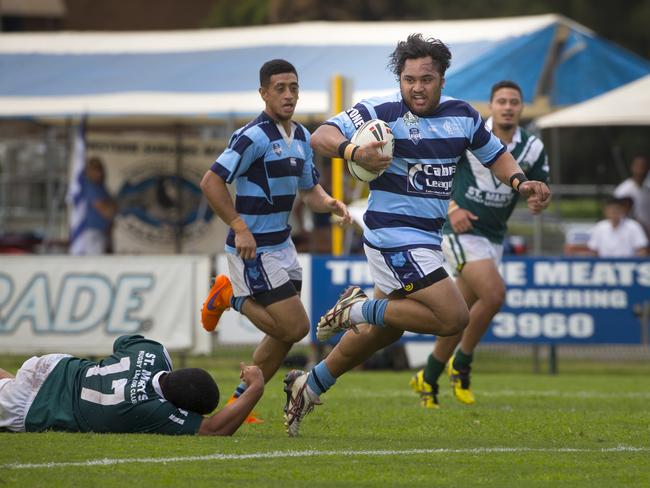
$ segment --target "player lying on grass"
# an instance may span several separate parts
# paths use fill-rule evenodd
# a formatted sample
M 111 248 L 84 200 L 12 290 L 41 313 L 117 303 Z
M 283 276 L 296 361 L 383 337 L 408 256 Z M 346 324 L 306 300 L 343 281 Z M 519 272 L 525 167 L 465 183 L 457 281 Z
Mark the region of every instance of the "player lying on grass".
M 263 394 L 264 384 L 262 372 L 258 367 L 241 365 L 241 378 L 248 386 L 237 402 L 227 406 L 212 416 L 204 417 L 215 409 L 219 401 L 219 388 L 207 370 L 186 368 L 173 371 L 170 356 L 163 345 L 139 335 L 120 336 L 114 343 L 112 355 L 98 362 L 62 354 L 50 354 L 28 359 L 14 376 L 0 368 L 0 431 L 33 432 L 52 430 L 76 432 L 188 434 L 211 435 L 232 435 L 239 427 Z

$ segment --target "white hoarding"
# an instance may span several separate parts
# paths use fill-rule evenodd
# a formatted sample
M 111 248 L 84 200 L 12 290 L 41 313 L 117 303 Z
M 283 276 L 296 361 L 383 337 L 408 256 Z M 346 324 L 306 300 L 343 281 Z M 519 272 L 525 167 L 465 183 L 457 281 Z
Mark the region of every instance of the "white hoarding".
M 80 355 L 105 355 L 111 353 L 113 341 L 122 334 L 141 334 L 163 343 L 170 351 L 210 352 L 211 339 L 200 327 L 200 306 L 208 290 L 210 267 L 209 256 L 104 256 L 98 257 L 34 256 L 0 257 L 0 353 L 32 354 L 58 352 Z

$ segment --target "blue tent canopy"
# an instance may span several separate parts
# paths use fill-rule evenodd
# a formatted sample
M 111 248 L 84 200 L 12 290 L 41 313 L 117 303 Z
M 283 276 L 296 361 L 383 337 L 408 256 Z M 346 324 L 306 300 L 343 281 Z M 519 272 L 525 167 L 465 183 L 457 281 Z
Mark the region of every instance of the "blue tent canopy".
M 488 101 L 491 84 L 502 79 L 512 79 L 522 86 L 526 103 L 544 113 L 556 108 L 584 101 L 650 73 L 650 62 L 600 38 L 584 27 L 560 16 L 538 16 L 458 21 L 354 23 L 319 22 L 246 28 L 146 33 L 96 33 L 0 34 L 0 116 L 69 116 L 84 113 L 98 115 L 131 115 L 248 116 L 261 110 L 258 71 L 262 63 L 273 58 L 283 58 L 293 62 L 299 73 L 301 92 L 298 114 L 324 115 L 329 112 L 329 80 L 333 74 L 340 74 L 352 80 L 352 100 L 397 91 L 396 77 L 385 68 L 396 43 L 414 32 L 441 39 L 449 45 L 453 55 L 452 64 L 446 75 L 445 93 L 480 105 Z

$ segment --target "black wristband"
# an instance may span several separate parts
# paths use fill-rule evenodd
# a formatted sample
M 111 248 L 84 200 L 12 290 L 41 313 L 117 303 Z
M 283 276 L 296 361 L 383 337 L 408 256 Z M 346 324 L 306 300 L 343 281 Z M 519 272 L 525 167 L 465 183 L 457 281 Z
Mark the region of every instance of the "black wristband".
M 528 180 L 525 174 L 521 172 L 520 173 L 516 173 L 511 176 L 509 180 L 511 187 L 517 191 L 519 191 L 519 188 L 522 183 Z
M 340 158 L 344 158 L 344 153 L 346 148 L 351 142 L 352 141 L 345 139 L 338 147 L 338 151 L 337 151 Z
M 351 153 L 350 159 L 351 161 L 355 161 L 355 155 L 356 153 L 359 148 L 359 146 L 355 146 Z

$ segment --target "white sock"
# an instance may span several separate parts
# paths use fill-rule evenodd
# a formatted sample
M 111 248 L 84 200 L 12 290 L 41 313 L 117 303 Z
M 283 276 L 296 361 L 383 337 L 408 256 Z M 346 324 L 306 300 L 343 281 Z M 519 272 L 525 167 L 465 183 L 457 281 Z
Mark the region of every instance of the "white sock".
M 361 301 L 353 304 L 350 309 L 350 320 L 353 325 L 366 322 L 362 312 L 362 307 L 365 302 Z

